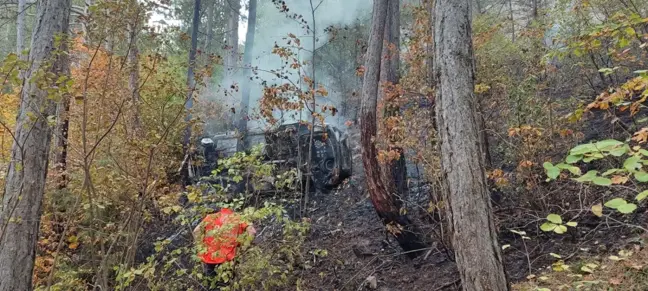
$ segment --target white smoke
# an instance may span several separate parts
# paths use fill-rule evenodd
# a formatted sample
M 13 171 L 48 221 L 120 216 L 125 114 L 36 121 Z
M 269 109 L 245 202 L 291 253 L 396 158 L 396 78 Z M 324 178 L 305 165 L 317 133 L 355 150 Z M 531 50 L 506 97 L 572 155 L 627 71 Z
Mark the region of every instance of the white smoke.
M 262 93 L 261 81 L 266 81 L 267 85 L 282 84 L 288 81 L 278 78 L 267 71 L 280 69 L 282 65 L 282 59 L 278 56 L 271 53 L 275 43 L 283 47 L 286 43 L 286 37 L 292 33 L 299 38 L 303 47 L 298 56 L 299 60 L 306 61 L 310 64 L 313 48 L 313 20 L 310 0 L 285 0 L 289 12 L 282 12 L 272 3 L 268 1 L 262 4 L 259 0 L 257 27 L 255 38 L 253 67 L 259 67 L 258 80 L 253 81 L 250 99 L 250 114 L 254 115 L 258 108 L 258 103 Z M 350 25 L 356 22 L 358 18 L 365 17 L 371 13 L 372 1 L 366 0 L 313 0 L 313 7 L 316 7 L 315 16 L 316 40 L 315 50 L 329 41 L 325 29 L 330 26 Z M 329 77 L 319 73 L 315 75 L 317 83 L 323 85 L 329 92 L 328 96 L 317 100 L 318 105 L 331 105 L 339 107 L 341 98 L 332 88 L 328 88 Z M 305 111 L 300 114 L 296 112 L 276 112 L 276 117 L 283 116 L 283 123 L 297 122 L 300 118 L 309 122 L 309 113 Z M 339 116 L 332 116 L 327 112 L 325 122 L 343 128 L 344 119 Z M 249 121 L 249 128 L 259 130 L 266 126 L 265 122 L 259 120 Z M 286 16 L 299 15 L 306 21 L 309 30 L 304 29 L 302 23 Z M 296 71 L 290 77 L 290 82 L 299 83 L 299 77 Z M 311 72 L 310 66 L 304 66 L 302 74 L 310 76 Z

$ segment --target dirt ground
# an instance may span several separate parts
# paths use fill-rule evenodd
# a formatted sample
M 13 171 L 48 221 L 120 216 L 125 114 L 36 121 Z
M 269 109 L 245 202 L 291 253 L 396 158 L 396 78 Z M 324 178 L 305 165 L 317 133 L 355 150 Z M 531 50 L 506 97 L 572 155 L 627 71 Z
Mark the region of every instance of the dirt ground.
M 421 256 L 413 260 L 404 255 L 396 242 L 387 235 L 375 212 L 364 187 L 364 179 L 359 158 L 359 147 L 354 147 L 354 176 L 340 189 L 327 194 L 318 193 L 313 199 L 311 214 L 313 225 L 306 247 L 310 249 L 324 249 L 329 253 L 325 258 L 313 256 L 310 266 L 299 272 L 307 290 L 460 290 L 460 283 L 456 267 L 442 247 L 437 236 L 431 235 L 440 227 L 425 210 L 428 201 L 429 187 L 420 187 L 409 195 L 409 217 L 418 223 L 422 233 L 430 240 L 430 249 Z M 575 212 L 569 209 L 566 214 L 579 221 L 578 228 L 563 235 L 541 232 L 539 227 L 549 210 L 544 208 L 573 209 L 560 203 L 573 203 L 578 200 L 591 202 L 592 197 L 604 197 L 609 194 L 600 189 L 579 189 L 575 183 L 567 182 L 541 186 L 546 195 L 557 195 L 553 201 L 558 205 L 525 205 L 515 193 L 500 193 L 499 202 L 493 206 L 501 245 L 509 245 L 503 252 L 508 277 L 513 282 L 525 280 L 528 275 L 540 273 L 557 260 L 551 253 L 558 254 L 567 261 L 616 251 L 640 233 L 622 225 L 610 225 L 587 211 Z M 646 209 L 640 208 L 634 215 L 625 219 L 629 222 L 647 221 Z M 530 239 L 524 239 L 510 230 L 524 231 Z

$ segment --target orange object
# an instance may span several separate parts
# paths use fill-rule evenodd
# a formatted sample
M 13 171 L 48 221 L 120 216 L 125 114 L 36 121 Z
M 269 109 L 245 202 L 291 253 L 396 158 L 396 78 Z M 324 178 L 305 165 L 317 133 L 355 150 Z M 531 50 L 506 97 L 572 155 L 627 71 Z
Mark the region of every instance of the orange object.
M 237 238 L 245 231 L 248 226 L 245 222 L 240 221 L 239 216 L 229 209 L 223 208 L 220 212 L 206 216 L 201 223 L 204 225 L 205 231 L 203 240 L 206 250 L 197 254 L 205 264 L 219 264 L 233 260 L 236 254 L 236 248 L 238 245 Z

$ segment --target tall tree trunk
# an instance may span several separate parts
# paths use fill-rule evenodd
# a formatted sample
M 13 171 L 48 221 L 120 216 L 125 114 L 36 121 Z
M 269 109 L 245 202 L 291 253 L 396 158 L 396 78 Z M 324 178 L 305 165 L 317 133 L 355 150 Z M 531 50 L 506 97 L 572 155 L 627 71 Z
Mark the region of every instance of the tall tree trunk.
M 128 63 L 130 71 L 129 80 L 129 89 L 131 93 L 131 101 L 133 109 L 133 132 L 134 136 L 139 136 L 141 129 L 140 104 L 139 79 L 139 53 L 137 40 L 140 26 L 140 8 L 137 0 L 131 0 L 131 8 L 133 11 L 133 23 L 130 23 L 128 28 L 129 36 L 129 42 Z
M 400 0 L 391 0 L 389 3 L 387 19 L 384 34 L 384 44 L 382 51 L 380 78 L 382 84 L 386 85 L 390 84 L 394 85 L 398 84 L 400 77 L 399 71 L 400 67 Z M 405 156 L 402 148 L 389 145 L 388 150 L 399 152 L 400 156 L 398 160 L 388 162 L 383 168 L 384 179 L 390 193 L 394 193 L 402 199 L 407 191 L 407 173 Z M 386 119 L 400 115 L 400 109 L 393 100 L 397 96 L 387 96 L 384 89 L 379 91 L 379 97 L 385 105 L 383 114 Z M 397 142 L 396 140 L 389 140 L 390 143 Z
M 226 75 L 232 77 L 234 74 L 238 61 L 238 34 L 239 20 L 240 0 L 226 0 L 226 10 L 230 12 L 228 13 L 227 32 L 227 39 L 226 37 L 228 54 L 225 60 L 225 66 L 227 71 Z M 233 79 L 228 81 L 234 81 Z
M 214 13 L 214 12 L 216 4 L 216 0 L 212 0 L 207 3 L 208 7 L 207 8 L 207 25 L 206 29 L 207 31 L 206 39 L 204 51 L 207 53 L 207 58 L 213 51 L 212 44 L 213 40 L 214 32 L 213 34 L 215 18 Z
M 515 26 L 514 13 L 512 4 L 512 0 L 509 0 L 509 15 L 511 23 L 511 32 L 512 42 L 515 42 L 516 38 L 515 30 Z
M 25 26 L 26 5 L 26 0 L 18 0 L 18 8 L 17 13 L 18 13 L 16 21 L 16 36 L 17 34 L 16 43 L 16 52 L 21 59 L 26 59 L 22 54 L 23 50 L 25 49 L 24 46 L 25 34 L 24 36 L 26 25 Z
M 243 58 L 244 68 L 244 77 L 242 87 L 242 93 L 240 107 L 240 116 L 238 120 L 238 129 L 241 135 L 242 146 L 245 146 L 247 129 L 247 124 L 249 116 L 249 100 L 251 91 L 252 65 L 254 46 L 256 24 L 257 4 L 257 0 L 249 0 L 248 15 L 248 23 L 245 43 L 244 60 Z
M 93 2 L 95 1 L 91 0 L 85 0 L 84 3 L 83 10 L 85 18 L 80 21 L 82 34 L 82 40 L 84 44 L 89 45 L 91 44 L 90 41 L 88 33 L 87 24 L 88 19 L 90 19 L 90 7 L 94 4 Z
M 46 80 L 37 80 L 41 82 L 24 82 L 15 133 L 15 140 L 12 147 L 11 160 L 6 178 L 0 223 L 0 287 L 1 291 L 32 290 L 32 274 L 46 179 L 52 131 L 47 119 L 56 113 L 56 104 L 39 85 Z M 66 51 L 66 39 L 57 48 L 55 39 L 59 35 L 67 35 L 71 4 L 70 0 L 38 1 L 37 25 L 34 30 L 29 58 L 31 66 L 25 73 L 26 81 L 38 76 L 43 76 L 42 71 L 53 74 L 53 78 L 47 82 L 53 87 L 57 79 L 69 70 L 69 62 Z M 54 53 L 59 49 L 64 53 Z
M 486 180 L 483 155 L 484 147 L 480 134 L 480 118 L 476 107 L 478 103 L 474 94 L 474 68 L 471 29 L 471 0 L 456 0 L 454 1 L 436 1 L 434 14 L 435 63 L 434 67 L 437 81 L 436 104 L 436 112 L 441 153 L 441 162 L 444 179 L 444 197 L 446 201 L 446 212 L 452 232 L 452 242 L 456 255 L 456 260 L 462 282 L 463 290 L 510 290 L 503 267 L 501 254 L 494 223 Z
M 195 88 L 194 70 L 197 46 L 197 42 L 200 19 L 201 0 L 195 0 L 194 7 L 192 24 L 191 43 L 189 54 L 189 59 L 187 77 L 188 90 L 185 104 L 186 116 L 185 118 L 186 126 L 183 139 L 183 150 L 185 158 L 185 162 L 182 169 L 182 177 L 185 186 L 189 185 L 190 181 L 189 172 L 189 164 L 188 160 L 192 132 L 190 120 L 192 119 L 191 112 L 193 105 L 193 95 Z
M 424 244 L 419 241 L 412 228 L 412 224 L 407 217 L 400 212 L 400 200 L 390 194 L 381 177 L 380 165 L 377 160 L 377 151 L 373 140 L 376 135 L 376 109 L 379 87 L 381 59 L 383 47 L 383 39 L 388 7 L 388 0 L 374 0 L 371 32 L 366 57 L 364 80 L 362 90 L 360 121 L 362 158 L 369 193 L 374 207 L 378 215 L 386 226 L 388 231 L 394 236 L 403 249 L 407 252 L 410 257 L 414 257 L 419 254 L 418 250 L 424 248 Z

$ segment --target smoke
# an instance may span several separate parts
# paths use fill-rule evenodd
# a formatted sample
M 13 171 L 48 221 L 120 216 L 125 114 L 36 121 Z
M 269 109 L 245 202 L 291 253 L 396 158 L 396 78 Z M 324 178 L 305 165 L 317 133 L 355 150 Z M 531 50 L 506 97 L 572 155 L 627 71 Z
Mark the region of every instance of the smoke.
M 263 85 L 277 85 L 292 82 L 296 84 L 301 84 L 298 72 L 294 70 L 287 80 L 276 76 L 271 71 L 280 69 L 286 63 L 279 57 L 271 52 L 275 44 L 281 47 L 286 45 L 288 35 L 293 34 L 299 38 L 303 49 L 298 52 L 297 58 L 302 62 L 306 61 L 309 65 L 302 67 L 302 74 L 312 77 L 310 63 L 312 59 L 312 51 L 317 49 L 329 41 L 326 31 L 326 27 L 349 25 L 353 24 L 360 18 L 369 16 L 371 12 L 372 1 L 364 0 L 313 0 L 313 7 L 316 8 L 314 26 L 310 0 L 284 0 L 285 5 L 289 11 L 283 12 L 271 1 L 260 1 L 257 10 L 257 25 L 255 37 L 253 66 L 259 69 L 251 82 L 250 109 L 247 115 L 252 118 L 248 123 L 249 130 L 254 131 L 264 130 L 269 125 L 258 117 L 258 104 L 262 95 Z M 318 110 L 325 105 L 339 107 L 343 96 L 327 85 L 332 84 L 331 77 L 318 71 L 315 77 L 317 83 L 325 87 L 329 92 L 328 96 L 321 98 L 317 98 Z M 301 112 L 281 112 L 276 110 L 275 117 L 282 117 L 280 123 L 292 123 L 301 120 L 310 121 L 310 114 L 305 110 Z M 234 68 L 237 78 L 223 80 L 220 86 L 221 90 L 227 89 L 236 84 L 240 85 L 244 84 L 242 68 Z M 226 106 L 238 108 L 240 98 L 240 94 L 219 94 Z M 343 129 L 344 117 L 337 115 L 332 117 L 330 113 L 325 113 L 325 123 L 334 125 Z M 315 27 L 316 41 L 313 45 L 313 27 Z M 299 20 L 304 19 L 307 29 Z

